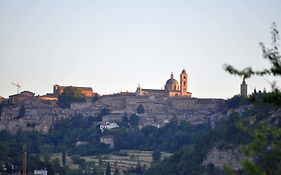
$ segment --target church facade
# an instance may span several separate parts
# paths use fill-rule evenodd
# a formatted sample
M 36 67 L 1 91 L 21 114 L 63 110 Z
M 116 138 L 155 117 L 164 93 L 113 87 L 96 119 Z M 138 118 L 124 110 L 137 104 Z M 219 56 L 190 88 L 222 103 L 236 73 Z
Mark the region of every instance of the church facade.
M 156 89 L 143 89 L 139 86 L 136 91 L 136 95 L 139 96 L 145 96 L 164 97 L 191 97 L 192 93 L 190 92 L 188 92 L 188 75 L 185 70 L 182 70 L 181 74 L 180 75 L 180 83 L 175 79 L 173 73 L 171 74 L 170 79 L 167 80 L 165 85 L 165 89 L 164 90 Z

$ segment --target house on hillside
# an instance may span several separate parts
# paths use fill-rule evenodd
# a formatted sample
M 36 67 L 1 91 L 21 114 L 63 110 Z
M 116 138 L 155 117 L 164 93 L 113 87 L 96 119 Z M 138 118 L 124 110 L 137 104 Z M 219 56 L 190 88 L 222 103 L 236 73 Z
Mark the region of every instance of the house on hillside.
M 28 99 L 34 97 L 35 93 L 28 91 L 24 91 L 19 94 L 17 94 L 9 96 L 8 103 L 10 104 L 21 105 Z
M 108 136 L 103 136 L 100 138 L 100 142 L 106 144 L 107 146 L 108 144 L 110 149 L 114 149 L 114 141 L 113 136 L 106 135 Z

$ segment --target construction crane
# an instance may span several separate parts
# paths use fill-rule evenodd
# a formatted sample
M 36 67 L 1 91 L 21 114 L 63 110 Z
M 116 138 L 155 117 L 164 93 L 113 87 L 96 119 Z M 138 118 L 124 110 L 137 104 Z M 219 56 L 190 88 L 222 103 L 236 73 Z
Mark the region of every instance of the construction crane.
M 19 94 L 19 89 L 20 91 L 21 86 L 18 82 L 18 84 L 14 83 L 10 83 L 13 85 L 17 87 L 17 94 Z

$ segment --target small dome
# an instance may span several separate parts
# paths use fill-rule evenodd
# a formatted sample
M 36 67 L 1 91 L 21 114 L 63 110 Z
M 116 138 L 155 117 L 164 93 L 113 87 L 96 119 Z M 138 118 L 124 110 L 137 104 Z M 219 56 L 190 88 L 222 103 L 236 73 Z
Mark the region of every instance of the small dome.
M 171 74 L 171 78 L 170 79 L 166 81 L 165 88 L 166 91 L 178 91 L 179 90 L 179 86 L 178 81 L 173 78 L 173 74 Z

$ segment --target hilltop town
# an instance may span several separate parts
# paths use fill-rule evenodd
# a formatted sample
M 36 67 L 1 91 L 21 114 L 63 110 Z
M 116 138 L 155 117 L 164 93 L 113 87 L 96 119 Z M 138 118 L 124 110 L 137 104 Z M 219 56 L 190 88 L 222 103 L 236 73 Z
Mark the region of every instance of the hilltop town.
M 106 108 L 110 112 L 103 116 L 100 123 L 101 127 L 106 128 L 121 121 L 124 115 L 129 116 L 136 114 L 140 117 L 139 127 L 143 127 L 148 125 L 152 125 L 159 128 L 163 126 L 172 119 L 180 121 L 187 121 L 194 125 L 202 123 L 210 122 L 210 120 L 218 120 L 226 115 L 222 110 L 222 106 L 224 103 L 224 99 L 214 99 L 196 98 L 192 97 L 192 93 L 188 91 L 188 75 L 185 69 L 181 71 L 179 84 L 172 73 L 170 77 L 166 82 L 164 90 L 156 89 L 146 89 L 139 86 L 135 92 L 123 92 L 110 95 L 105 95 L 99 96 L 97 92 L 93 92 L 92 87 L 76 87 L 85 95 L 86 99 L 84 102 L 77 102 L 71 103 L 69 108 L 61 108 L 58 104 L 58 98 L 68 86 L 53 85 L 53 93 L 49 93 L 41 96 L 35 96 L 35 93 L 28 91 L 24 91 L 11 96 L 7 99 L 1 98 L 0 125 L 0 130 L 5 129 L 13 133 L 18 129 L 29 131 L 37 131 L 47 133 L 54 124 L 57 121 L 79 115 L 86 117 L 97 117 L 101 110 Z M 241 95 L 247 95 L 247 86 L 244 79 L 241 88 Z M 137 107 L 142 106 L 144 110 L 142 113 L 137 113 Z

